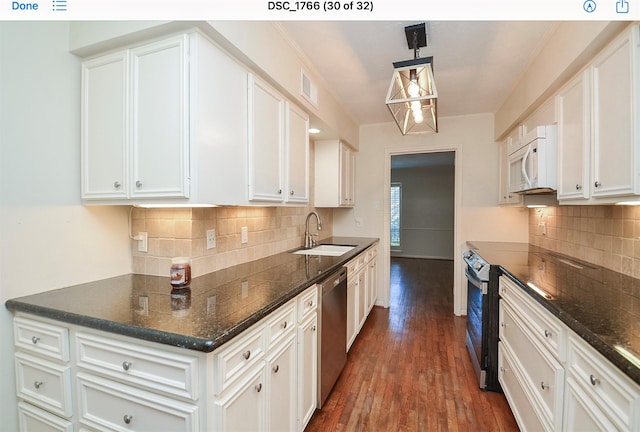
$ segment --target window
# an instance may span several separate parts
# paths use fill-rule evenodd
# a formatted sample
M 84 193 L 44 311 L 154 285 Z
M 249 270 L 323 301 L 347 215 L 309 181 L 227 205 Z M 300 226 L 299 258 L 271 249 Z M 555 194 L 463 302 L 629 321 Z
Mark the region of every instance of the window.
M 390 219 L 391 223 L 390 230 L 390 246 L 393 248 L 400 248 L 401 209 L 401 205 L 402 187 L 401 183 L 391 183 L 390 198 L 390 205 L 391 215 Z

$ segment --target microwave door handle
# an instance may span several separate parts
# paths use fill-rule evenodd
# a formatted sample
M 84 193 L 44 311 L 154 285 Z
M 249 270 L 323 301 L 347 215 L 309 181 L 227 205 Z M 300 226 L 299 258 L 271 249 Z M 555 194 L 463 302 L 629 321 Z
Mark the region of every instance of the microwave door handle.
M 532 149 L 531 145 L 529 145 L 522 160 L 521 171 L 524 178 L 529 188 L 531 187 L 531 182 L 529 176 L 527 175 L 527 171 L 526 167 L 527 161 Z

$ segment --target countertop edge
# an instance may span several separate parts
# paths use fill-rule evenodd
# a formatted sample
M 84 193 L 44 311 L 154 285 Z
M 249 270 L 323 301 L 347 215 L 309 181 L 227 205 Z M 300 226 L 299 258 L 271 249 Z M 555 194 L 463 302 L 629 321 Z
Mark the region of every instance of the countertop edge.
M 640 369 L 614 349 L 611 345 L 602 339 L 566 312 L 556 307 L 551 303 L 528 287 L 505 267 L 498 265 L 502 271 L 502 273 L 519 286 L 526 293 L 569 328 L 612 363 L 623 373 L 637 384 L 640 385 Z
M 143 340 L 206 353 L 212 352 L 273 312 L 308 288 L 344 266 L 347 263 L 373 245 L 379 243 L 379 238 L 357 238 L 363 242 L 342 256 L 340 260 L 326 270 L 288 292 L 261 309 L 230 326 L 219 336 L 215 338 L 201 338 L 173 333 L 165 331 L 107 320 L 32 304 L 20 300 L 21 298 L 10 299 L 5 302 L 5 307 L 11 311 L 20 312 L 84 327 Z M 322 240 L 319 244 L 348 244 L 353 237 L 342 237 L 336 236 Z

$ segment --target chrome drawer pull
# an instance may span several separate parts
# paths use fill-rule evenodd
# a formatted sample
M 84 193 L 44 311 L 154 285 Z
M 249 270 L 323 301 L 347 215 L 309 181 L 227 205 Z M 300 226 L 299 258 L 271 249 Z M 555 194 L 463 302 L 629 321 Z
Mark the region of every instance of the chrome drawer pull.
M 242 354 L 243 358 L 246 360 L 248 360 L 250 358 L 251 354 L 250 350 L 248 350 Z
M 600 383 L 600 379 L 596 378 L 592 373 L 589 378 L 590 379 L 590 383 L 594 386 L 599 385 Z
M 128 425 L 130 424 L 132 420 L 132 416 L 130 415 L 124 415 L 123 418 L 124 423 Z
M 260 382 L 259 384 L 255 386 L 256 393 L 257 391 L 258 393 L 261 392 L 262 388 L 262 384 Z
M 132 364 L 132 363 L 128 361 L 124 361 L 122 364 L 123 369 L 126 371 L 127 371 L 131 368 Z
M 546 390 L 549 389 L 549 385 L 545 385 L 545 384 L 542 380 L 541 382 L 541 386 L 542 390 Z
M 44 383 L 41 381 L 35 381 L 34 383 L 34 387 L 37 389 L 39 389 Z
M 40 337 L 34 336 L 31 339 L 31 340 L 34 345 L 38 343 L 40 341 Z

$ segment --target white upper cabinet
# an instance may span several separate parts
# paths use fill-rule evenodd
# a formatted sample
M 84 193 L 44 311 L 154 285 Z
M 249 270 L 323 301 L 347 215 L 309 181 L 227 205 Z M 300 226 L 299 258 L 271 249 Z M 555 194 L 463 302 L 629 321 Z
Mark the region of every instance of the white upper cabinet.
M 309 202 L 309 168 L 308 115 L 288 101 L 273 87 L 251 73 L 246 67 L 201 33 L 193 31 L 88 59 L 82 63 L 82 140 L 82 198 L 85 204 L 244 205 L 293 205 Z
M 285 99 L 273 88 L 252 74 L 249 75 L 249 199 L 263 201 L 283 201 L 283 179 L 284 131 Z
M 286 138 L 286 175 L 285 175 L 287 187 L 285 201 L 293 203 L 297 202 L 306 203 L 309 201 L 309 137 L 308 133 L 309 125 L 309 118 L 307 114 L 293 104 L 287 103 L 287 122 L 288 126 Z
M 498 205 L 510 205 L 515 206 L 522 205 L 523 201 L 522 195 L 517 193 L 509 192 L 510 180 L 510 166 L 508 157 L 510 153 L 516 150 L 521 136 L 522 128 L 518 127 L 509 135 L 505 141 L 499 143 L 499 176 L 500 174 L 499 190 Z
M 616 196 L 640 193 L 640 183 L 638 178 L 640 165 L 638 161 L 640 142 L 637 130 L 640 126 L 639 98 L 640 86 L 640 42 L 638 38 L 638 29 L 636 25 L 633 31 L 628 32 L 614 42 L 595 59 L 591 68 L 593 77 L 593 158 L 593 196 Z
M 89 60 L 82 64 L 82 195 L 83 199 L 141 198 L 158 197 L 189 198 L 188 93 L 188 54 L 189 39 L 186 34 L 155 43 Z
M 590 124 L 590 71 L 587 70 L 579 74 L 566 85 L 556 97 L 556 107 L 558 126 L 558 199 L 588 199 L 590 191 Z
M 130 193 L 132 197 L 189 197 L 189 82 L 188 78 L 189 66 L 188 56 L 189 38 L 185 34 L 177 37 L 165 40 L 131 50 L 131 95 L 132 123 L 131 127 L 132 139 L 132 173 Z
M 355 155 L 352 149 L 341 141 L 335 140 L 328 140 L 326 141 L 316 141 L 315 146 L 315 206 L 320 207 L 351 207 L 355 205 Z
M 565 86 L 556 97 L 559 138 L 559 182 L 558 199 L 565 204 L 607 204 L 627 200 L 639 200 L 640 190 L 640 40 L 638 25 L 633 25 L 595 57 L 588 67 Z
M 128 194 L 128 167 L 129 161 L 127 132 L 128 134 L 128 118 L 127 89 L 129 81 L 127 77 L 129 57 L 125 51 L 84 62 L 82 66 L 82 170 L 82 197 L 86 199 L 99 198 L 126 198 Z
M 292 203 L 308 203 L 309 165 L 308 115 L 285 99 L 278 91 L 254 75 L 249 73 L 249 144 L 248 148 L 249 162 L 248 170 L 249 200 L 253 202 Z

